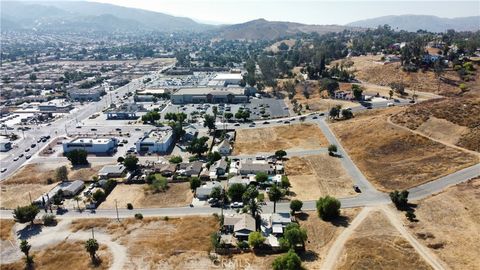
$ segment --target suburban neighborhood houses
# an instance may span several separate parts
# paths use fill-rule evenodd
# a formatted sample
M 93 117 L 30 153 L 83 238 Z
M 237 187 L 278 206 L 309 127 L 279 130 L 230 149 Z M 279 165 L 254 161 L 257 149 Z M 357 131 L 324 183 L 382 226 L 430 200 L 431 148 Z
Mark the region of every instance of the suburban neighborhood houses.
M 132 1 L 127 5 L 92 1 L 1 1 L 0 128 L 0 269 L 253 269 L 257 270 L 342 269 L 477 269 L 480 264 L 479 206 L 480 172 L 479 120 L 480 110 L 480 28 L 477 2 L 436 2 L 429 8 L 415 1 L 406 3 L 323 2 L 265 1 L 231 3 L 186 1 L 166 3 Z M 378 12 L 382 17 L 368 18 Z

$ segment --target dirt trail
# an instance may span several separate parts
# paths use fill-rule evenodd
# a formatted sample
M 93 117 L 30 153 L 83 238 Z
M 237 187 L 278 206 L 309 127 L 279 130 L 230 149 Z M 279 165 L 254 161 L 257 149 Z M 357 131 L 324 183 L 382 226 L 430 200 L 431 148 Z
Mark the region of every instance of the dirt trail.
M 329 250 L 327 255 L 322 265 L 321 269 L 334 269 L 338 261 L 345 244 L 352 235 L 357 227 L 358 227 L 369 214 L 373 208 L 365 207 L 356 217 L 346 229 L 337 237 Z
M 408 232 L 401 220 L 399 220 L 397 216 L 389 206 L 380 206 L 381 210 L 383 211 L 390 222 L 395 228 L 410 244 L 424 260 L 432 266 L 432 268 L 437 270 L 444 269 L 451 269 L 447 265 L 420 243 Z
M 474 155 L 479 158 L 480 158 L 480 153 L 470 150 L 460 147 L 451 143 L 450 143 L 436 139 L 421 132 L 414 130 L 408 128 L 397 124 L 391 121 L 391 116 L 390 115 L 387 119 L 388 123 L 394 126 L 413 133 L 417 135 L 421 136 L 444 145 L 464 152 L 470 154 Z
M 42 230 L 39 234 L 31 236 L 28 240 L 34 250 L 39 250 L 47 246 L 56 244 L 62 241 L 70 239 L 73 240 L 85 241 L 93 235 L 90 231 L 80 231 L 73 233 L 69 231 L 69 226 L 72 220 L 62 220 L 54 227 L 42 227 Z M 123 269 L 127 255 L 126 247 L 119 244 L 111 239 L 110 235 L 99 232 L 94 232 L 95 238 L 99 243 L 108 247 L 113 257 L 110 269 Z M 21 259 L 22 254 L 19 251 L 10 255 L 3 263 L 13 262 Z

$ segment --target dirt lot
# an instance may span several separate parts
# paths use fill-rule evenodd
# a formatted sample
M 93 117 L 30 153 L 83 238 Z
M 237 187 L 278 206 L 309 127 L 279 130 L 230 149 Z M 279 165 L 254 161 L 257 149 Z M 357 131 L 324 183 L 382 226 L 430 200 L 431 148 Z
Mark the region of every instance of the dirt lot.
M 453 269 L 477 269 L 480 264 L 480 259 L 479 255 L 480 247 L 480 178 L 452 187 L 439 194 L 418 202 L 418 206 L 415 213 L 419 221 L 411 224 L 410 229 L 413 235 L 424 245 L 430 247 L 433 252 L 449 266 Z
M 406 189 L 432 180 L 454 172 L 477 163 L 478 159 L 473 155 L 441 144 L 388 123 L 387 120 L 388 116 L 398 113 L 403 108 L 391 108 L 389 109 L 371 111 L 356 115 L 355 119 L 333 123 L 332 128 L 355 163 L 371 182 L 382 191 L 390 191 L 396 189 Z
M 361 209 L 359 208 L 352 208 L 350 209 L 342 209 L 341 214 L 342 216 L 339 222 L 325 222 L 320 219 L 315 211 L 306 212 L 306 219 L 300 220 L 301 227 L 307 230 L 308 241 L 306 245 L 306 251 L 305 255 L 302 255 L 303 265 L 306 269 L 321 269 L 322 263 L 334 241 L 338 236 L 355 217 Z
M 127 247 L 128 253 L 128 257 L 126 261 L 125 269 L 151 269 L 155 268 L 166 269 L 208 269 L 214 267 L 213 263 L 208 256 L 208 252 L 211 248 L 210 239 L 210 235 L 217 229 L 218 223 L 217 219 L 213 217 L 186 217 L 182 218 L 172 218 L 165 220 L 158 218 L 146 218 L 142 221 L 131 219 L 123 220 L 121 224 L 113 220 L 74 220 L 71 226 L 73 230 L 84 229 L 89 229 L 92 225 L 111 234 L 118 242 Z
M 315 200 L 322 196 L 329 195 L 340 197 L 355 195 L 355 193 L 352 189 L 352 183 L 351 179 L 344 169 L 339 159 L 337 158 L 331 157 L 327 154 L 321 154 L 323 155 L 318 155 L 303 157 L 291 157 L 286 163 L 285 170 L 292 186 L 290 190 L 294 195 L 292 198 L 303 200 Z
M 99 208 L 102 209 L 115 208 L 115 201 L 116 199 L 120 208 L 125 208 L 127 203 L 132 203 L 134 208 L 159 207 L 165 207 L 186 206 L 190 204 L 193 198 L 193 194 L 190 189 L 189 182 L 184 183 L 169 183 L 169 187 L 166 192 L 152 193 L 146 190 L 147 185 L 137 185 L 133 184 L 131 185 L 121 184 L 117 185 L 110 195 L 107 197 L 106 201 L 101 204 Z
M 352 68 L 355 72 L 356 78 L 360 80 L 375 84 L 386 86 L 393 82 L 400 82 L 405 84 L 407 89 L 425 92 L 435 93 L 446 96 L 451 96 L 459 94 L 461 92 L 458 86 L 457 86 L 443 82 L 440 83 L 440 89 L 438 92 L 438 83 L 439 81 L 435 76 L 434 72 L 430 71 L 424 72 L 421 71 L 408 73 L 403 71 L 399 63 L 393 63 L 384 65 L 379 63 L 381 56 L 367 56 L 351 57 L 354 64 Z M 450 80 L 458 84 L 461 81 L 455 71 L 451 70 L 448 70 L 442 74 L 443 78 Z
M 433 100 L 419 103 L 409 107 L 400 113 L 392 117 L 393 122 L 423 133 L 436 139 L 444 141 L 475 151 L 480 152 L 480 121 L 478 116 L 480 115 L 480 98 L 443 98 L 445 99 Z
M 22 206 L 27 205 L 31 203 L 30 196 L 33 201 L 38 198 L 43 194 L 47 192 L 53 188 L 56 184 L 47 185 L 39 184 L 28 184 L 6 185 L 1 184 L 0 187 L 1 188 L 0 195 L 0 208 L 14 209 L 18 206 Z
M 316 125 L 310 124 L 293 124 L 284 126 L 250 129 L 246 129 L 238 130 L 234 147 L 234 155 L 245 154 L 253 154 L 261 152 L 274 152 L 279 149 L 290 150 L 294 149 L 298 150 L 311 149 L 317 149 L 328 146 L 328 142 L 321 131 Z
M 101 270 L 104 269 L 109 269 L 111 263 L 110 261 L 111 255 L 108 251 L 107 247 L 100 245 L 100 249 L 97 253 L 102 261 L 100 265 L 96 266 L 92 265 L 89 254 L 85 251 L 84 242 L 76 241 L 63 241 L 57 245 L 49 246 L 49 247 L 38 252 L 33 253 L 35 265 L 35 269 L 55 270 L 62 269 L 76 270 L 91 269 Z M 24 270 L 25 264 L 22 260 L 14 263 L 5 265 L 1 265 L 0 269 L 11 270 Z
M 369 214 L 369 216 L 362 222 L 353 235 L 346 243 L 340 259 L 337 265 L 337 269 L 431 269 L 429 265 L 417 254 L 415 250 L 400 234 L 389 222 L 382 212 L 377 211 Z

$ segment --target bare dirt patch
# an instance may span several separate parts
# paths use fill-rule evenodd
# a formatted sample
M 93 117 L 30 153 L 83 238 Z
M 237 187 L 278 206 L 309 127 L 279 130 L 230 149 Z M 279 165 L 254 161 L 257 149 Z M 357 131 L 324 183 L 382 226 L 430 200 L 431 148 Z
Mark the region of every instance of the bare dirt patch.
M 96 269 L 98 270 L 109 269 L 111 263 L 110 258 L 112 257 L 106 246 L 100 244 L 100 248 L 97 254 L 102 261 L 100 265 L 96 266 L 91 264 L 91 260 L 89 255 L 84 248 L 84 242 L 76 241 L 64 241 L 58 244 L 50 246 L 40 251 L 33 253 L 35 265 L 35 269 L 57 270 L 60 269 L 81 270 L 86 269 Z M 1 265 L 1 269 L 16 270 L 25 269 L 25 264 L 22 260 L 11 264 Z
M 360 225 L 355 231 L 355 234 L 346 242 L 341 258 L 337 264 L 337 269 L 431 269 L 431 267 L 419 256 L 415 250 L 400 234 L 389 222 L 387 218 L 380 212 L 376 211 L 371 213 Z
M 328 141 L 316 124 L 293 124 L 284 126 L 250 129 L 246 129 L 238 130 L 234 147 L 234 154 L 253 154 L 261 152 L 273 152 L 280 149 L 294 149 L 298 150 L 313 149 L 317 149 L 328 146 Z
M 27 164 L 21 168 L 11 176 L 1 183 L 7 185 L 14 184 L 46 184 L 49 178 L 53 180 L 55 179 L 55 169 L 66 164 Z
M 72 230 L 88 229 L 92 226 L 105 231 L 112 235 L 118 242 L 127 247 L 129 253 L 126 262 L 125 269 L 151 269 L 155 268 L 168 269 L 209 269 L 214 267 L 213 263 L 208 257 L 208 252 L 211 248 L 210 239 L 210 235 L 218 229 L 218 222 L 216 218 L 212 217 L 185 217 L 181 218 L 171 218 L 167 220 L 160 218 L 145 218 L 144 220 L 124 219 L 120 224 L 115 220 L 108 219 L 74 220 L 71 225 Z
M 308 200 L 317 199 L 322 196 L 329 195 L 339 197 L 355 195 L 352 189 L 352 181 L 348 174 L 345 171 L 339 159 L 332 157 L 327 154 L 321 154 L 323 155 L 318 155 L 303 157 L 291 157 L 286 163 L 285 170 L 292 186 L 289 190 L 294 194 L 292 198 L 303 200 Z
M 37 184 L 26 184 L 6 185 L 2 184 L 0 187 L 0 208 L 14 209 L 18 206 L 22 206 L 30 204 L 31 200 L 35 200 L 45 193 L 52 189 L 56 184 L 47 185 Z
M 352 220 L 356 217 L 360 210 L 360 208 L 353 208 L 349 209 L 342 209 L 341 214 L 341 218 L 336 222 L 326 222 L 320 219 L 315 211 L 310 211 L 306 212 L 306 218 L 299 221 L 301 227 L 306 229 L 307 231 L 308 240 L 306 244 L 306 253 L 302 255 L 303 265 L 306 269 L 321 269 L 322 263 L 334 241 Z
M 480 113 L 480 98 L 445 98 L 423 102 L 410 106 L 403 111 L 391 117 L 393 122 L 402 125 L 411 129 L 420 131 L 426 134 L 430 133 L 439 137 L 447 141 L 451 138 L 452 142 L 458 146 L 466 148 L 475 151 L 480 152 L 480 120 L 478 116 Z M 435 125 L 436 119 L 442 119 L 444 124 L 440 122 Z M 434 121 L 432 126 L 428 122 Z
M 453 269 L 477 269 L 480 264 L 480 258 L 478 254 L 480 247 L 480 178 L 478 178 L 449 188 L 445 191 L 437 195 L 419 201 L 415 213 L 419 221 L 410 224 L 409 228 L 412 233 L 423 244 L 427 246 L 449 266 Z
M 438 178 L 475 164 L 478 162 L 478 158 L 471 154 L 444 145 L 390 124 L 387 122 L 388 116 L 399 112 L 400 108 L 391 108 L 384 110 L 379 110 L 358 114 L 351 120 L 333 123 L 332 128 L 356 164 L 373 184 L 382 191 L 389 191 L 397 189 L 406 189 Z
M 190 189 L 189 182 L 183 183 L 169 183 L 169 188 L 164 192 L 153 193 L 147 190 L 147 185 L 131 185 L 121 184 L 117 185 L 104 202 L 100 205 L 100 209 L 110 209 L 115 208 L 115 201 L 117 199 L 118 207 L 125 208 L 127 203 L 132 203 L 134 208 L 159 207 L 167 207 L 186 206 L 190 204 L 193 198 L 193 194 Z

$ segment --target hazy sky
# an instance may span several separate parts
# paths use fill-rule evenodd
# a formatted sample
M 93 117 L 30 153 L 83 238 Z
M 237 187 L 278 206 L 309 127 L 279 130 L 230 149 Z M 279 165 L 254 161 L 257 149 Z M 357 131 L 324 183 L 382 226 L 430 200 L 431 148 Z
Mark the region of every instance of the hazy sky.
M 214 23 L 238 23 L 260 18 L 264 18 L 268 20 L 277 20 L 298 22 L 312 24 L 344 24 L 358 20 L 388 15 L 418 14 L 425 15 L 432 15 L 449 18 L 480 15 L 480 1 L 387 1 L 330 1 L 308 0 L 204 0 L 91 0 L 97 2 L 101 2 L 156 11 L 179 16 L 189 17 L 203 22 Z

